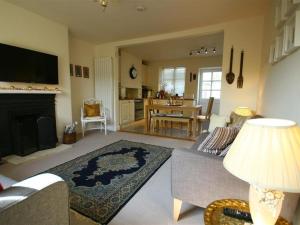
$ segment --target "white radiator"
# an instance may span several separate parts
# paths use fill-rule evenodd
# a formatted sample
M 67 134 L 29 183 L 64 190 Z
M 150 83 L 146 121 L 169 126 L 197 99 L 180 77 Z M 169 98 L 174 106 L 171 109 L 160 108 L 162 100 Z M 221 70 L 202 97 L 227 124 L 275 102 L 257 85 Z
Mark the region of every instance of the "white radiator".
M 110 57 L 102 57 L 98 58 L 95 58 L 95 98 L 101 100 L 105 109 L 106 114 L 108 119 L 108 123 L 112 122 L 114 117 L 113 112 L 114 112 L 113 107 L 113 97 L 114 93 L 113 84 L 113 79 L 112 58 Z

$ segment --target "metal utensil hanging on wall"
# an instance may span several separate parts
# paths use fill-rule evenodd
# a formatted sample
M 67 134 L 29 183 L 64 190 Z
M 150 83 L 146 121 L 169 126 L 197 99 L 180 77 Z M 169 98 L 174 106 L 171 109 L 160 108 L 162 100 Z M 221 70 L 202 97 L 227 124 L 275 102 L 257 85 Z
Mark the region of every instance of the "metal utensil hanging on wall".
M 226 82 L 227 80 L 228 84 L 232 84 L 234 82 L 235 76 L 235 75 L 232 71 L 233 62 L 233 58 L 234 50 L 232 46 L 231 50 L 230 59 L 230 69 L 228 73 L 226 75 Z
M 241 52 L 240 67 L 240 71 L 237 82 L 237 88 L 243 88 L 243 84 L 244 80 L 243 75 L 243 67 L 244 55 L 244 51 Z

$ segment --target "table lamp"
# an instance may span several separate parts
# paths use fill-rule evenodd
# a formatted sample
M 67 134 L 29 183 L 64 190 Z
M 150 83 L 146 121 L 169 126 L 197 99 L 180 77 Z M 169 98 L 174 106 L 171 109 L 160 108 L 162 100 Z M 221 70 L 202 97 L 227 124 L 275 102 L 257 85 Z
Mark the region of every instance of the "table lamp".
M 247 107 L 238 107 L 233 111 L 238 115 L 248 117 L 252 116 L 254 115 L 251 109 Z
M 234 175 L 250 184 L 249 199 L 251 216 L 255 225 L 271 225 L 275 224 L 280 213 L 284 196 L 283 192 L 287 192 L 300 193 L 300 128 L 293 121 L 277 119 L 265 119 L 254 119 L 246 121 L 232 145 L 223 162 L 225 168 Z

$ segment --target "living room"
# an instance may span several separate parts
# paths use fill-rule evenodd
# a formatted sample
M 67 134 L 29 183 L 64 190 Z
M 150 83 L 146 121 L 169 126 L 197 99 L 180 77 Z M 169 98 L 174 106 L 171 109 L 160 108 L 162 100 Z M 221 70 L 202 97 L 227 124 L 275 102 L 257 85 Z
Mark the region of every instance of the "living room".
M 17 114 L 23 109 L 36 109 L 27 102 L 27 96 L 41 96 L 39 103 L 51 107 L 51 114 L 55 121 L 53 125 L 41 131 L 55 130 L 54 143 L 59 143 L 55 149 L 37 151 L 40 155 L 18 156 L 15 164 L 4 159 L 10 154 L 6 144 L 10 130 L 1 130 L 1 149 L 0 182 L 4 187 L 4 191 L 0 192 L 0 223 L 7 224 L 196 224 L 214 224 L 205 219 L 207 206 L 215 200 L 232 199 L 249 200 L 248 195 L 249 184 L 258 183 L 259 177 L 252 183 L 230 166 L 234 164 L 240 165 L 237 169 L 246 174 L 241 163 L 250 167 L 253 172 L 247 176 L 256 176 L 255 167 L 264 168 L 260 160 L 252 163 L 250 154 L 244 152 L 248 147 L 241 144 L 246 143 L 252 146 L 272 145 L 275 149 L 287 145 L 293 150 L 281 154 L 273 150 L 274 157 L 260 154 L 257 159 L 265 160 L 265 164 L 274 169 L 267 187 L 282 191 L 299 193 L 299 150 L 299 135 L 296 131 L 282 134 L 274 144 L 266 133 L 263 139 L 256 142 L 240 142 L 243 131 L 223 149 L 231 147 L 226 157 L 228 164 L 223 163 L 218 156 L 208 157 L 195 150 L 204 143 L 202 132 L 195 138 L 176 138 L 120 131 L 120 95 L 121 72 L 120 59 L 122 50 L 155 44 L 222 34 L 222 74 L 220 103 L 218 113 L 214 112 L 207 128 L 212 132 L 221 125 L 211 126 L 219 120 L 229 122 L 231 113 L 240 107 L 247 107 L 253 115 L 294 121 L 300 124 L 299 87 L 298 65 L 300 53 L 297 49 L 300 44 L 299 1 L 238 0 L 188 1 L 124 1 L 102 0 L 96 1 L 0 0 L 0 41 L 2 45 L 20 48 L 57 57 L 57 83 L 4 81 L 0 83 L 2 108 L 7 114 L 1 114 L 3 125 L 9 116 Z M 105 124 L 100 126 L 101 130 L 84 132 L 81 107 L 85 110 L 83 100 L 92 98 L 99 100 L 105 113 Z M 299 206 L 295 212 L 299 196 L 286 194 L 279 224 L 299 224 Z M 77 136 L 77 142 L 70 145 L 63 145 L 65 127 L 73 123 Z M 240 144 L 245 158 L 236 158 L 233 154 Z M 6 106 L 12 99 L 21 104 L 15 107 L 13 113 Z M 281 136 L 296 134 L 291 145 Z M 199 76 L 198 71 L 189 71 L 185 75 L 186 83 L 190 82 L 190 72 Z M 95 170 L 91 175 L 85 168 L 92 169 L 94 165 L 105 165 Z M 257 126 L 247 121 L 241 131 Z M 211 168 L 215 171 L 205 176 L 204 170 Z M 241 70 L 241 51 L 244 51 L 243 69 Z M 294 156 L 286 155 L 286 165 L 281 158 L 292 151 Z M 132 182 L 132 188 L 125 187 L 125 182 Z M 97 199 L 112 201 L 111 205 L 102 202 Z M 282 127 L 295 127 L 292 122 Z M 238 163 L 230 163 L 230 158 L 236 159 Z M 139 177 L 138 182 L 133 182 L 133 176 Z M 293 47 L 289 47 L 288 40 L 292 40 Z M 227 76 L 232 70 L 236 76 Z M 22 94 L 26 100 L 17 100 Z M 156 80 L 153 89 L 159 87 Z M 279 184 L 283 178 L 284 188 Z M 238 82 L 241 72 L 243 80 Z M 270 184 L 277 179 L 276 186 Z M 140 171 L 146 171 L 143 178 Z M 232 46 L 234 54 L 231 61 Z M 187 55 L 196 47 L 188 50 Z M 57 175 L 42 174 L 46 172 Z M 292 178 L 284 180 L 283 176 Z M 283 38 L 289 35 L 293 38 Z

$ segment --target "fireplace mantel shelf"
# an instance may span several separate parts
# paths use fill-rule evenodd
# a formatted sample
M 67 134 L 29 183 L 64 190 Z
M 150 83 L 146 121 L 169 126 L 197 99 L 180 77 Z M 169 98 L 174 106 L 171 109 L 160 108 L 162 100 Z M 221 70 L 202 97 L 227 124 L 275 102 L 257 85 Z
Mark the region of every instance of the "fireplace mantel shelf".
M 0 89 L 0 94 L 60 94 L 63 92 L 60 90 L 19 90 L 15 89 L 17 90 L 11 89 Z

